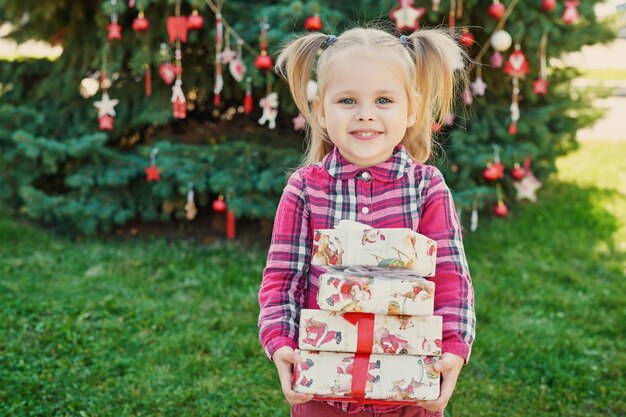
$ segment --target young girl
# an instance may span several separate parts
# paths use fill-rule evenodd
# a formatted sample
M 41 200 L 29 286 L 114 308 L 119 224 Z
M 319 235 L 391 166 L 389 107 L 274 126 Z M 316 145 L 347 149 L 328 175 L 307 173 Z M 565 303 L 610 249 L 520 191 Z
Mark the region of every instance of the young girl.
M 461 230 L 450 192 L 441 174 L 435 167 L 423 164 L 431 155 L 431 127 L 434 120 L 441 121 L 450 110 L 456 85 L 464 65 L 464 53 L 450 36 L 440 30 L 421 30 L 400 38 L 378 29 L 354 28 L 338 36 L 310 33 L 290 42 L 282 51 L 275 68 L 288 81 L 295 103 L 310 125 L 310 134 L 305 163 L 290 176 L 277 210 L 271 244 L 259 294 L 260 309 L 259 324 L 261 342 L 267 354 L 275 363 L 284 395 L 292 405 L 292 416 L 334 416 L 346 413 L 365 416 L 380 413 L 390 416 L 440 416 L 452 395 L 460 370 L 469 358 L 475 331 L 473 290 L 463 248 Z M 292 367 L 302 359 L 293 351 L 297 348 L 299 315 L 302 308 L 319 308 L 316 299 L 319 276 L 324 270 L 311 264 L 313 229 L 332 228 L 342 219 L 350 219 L 378 228 L 410 228 L 437 241 L 437 274 L 431 278 L 436 284 L 434 314 L 443 316 L 443 354 L 434 367 L 442 374 L 440 399 L 433 401 L 422 401 L 411 407 L 362 405 L 358 403 L 311 401 L 311 396 L 292 391 Z M 307 82 L 311 77 L 316 58 L 317 95 L 310 107 L 307 96 Z

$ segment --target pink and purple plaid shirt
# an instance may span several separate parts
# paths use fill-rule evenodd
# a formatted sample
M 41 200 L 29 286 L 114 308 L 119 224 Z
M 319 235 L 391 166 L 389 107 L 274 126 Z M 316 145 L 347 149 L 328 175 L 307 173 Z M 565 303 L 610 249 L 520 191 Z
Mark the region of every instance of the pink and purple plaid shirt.
M 436 283 L 435 302 L 435 315 L 443 316 L 443 352 L 451 352 L 468 360 L 475 333 L 474 294 L 463 246 L 461 230 L 451 194 L 439 170 L 435 167 L 411 161 L 403 145 L 398 145 L 390 159 L 375 166 L 363 168 L 345 161 L 336 147 L 320 163 L 303 167 L 293 173 L 284 189 L 276 214 L 271 243 L 259 293 L 260 313 L 259 317 L 260 339 L 269 359 L 277 348 L 285 346 L 297 348 L 300 308 L 319 308 L 316 299 L 318 288 L 318 278 L 324 271 L 319 267 L 310 265 L 314 229 L 332 228 L 342 219 L 354 220 L 376 228 L 409 228 L 429 237 L 437 242 L 437 257 L 436 276 L 428 278 Z M 336 406 L 350 413 L 361 411 L 375 413 L 395 410 L 399 406 L 362 405 L 354 403 L 336 403 Z

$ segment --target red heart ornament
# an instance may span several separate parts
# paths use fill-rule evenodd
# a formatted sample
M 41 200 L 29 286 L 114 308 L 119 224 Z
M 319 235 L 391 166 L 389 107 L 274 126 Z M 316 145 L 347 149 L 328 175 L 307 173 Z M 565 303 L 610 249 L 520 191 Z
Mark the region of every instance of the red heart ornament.
M 166 84 L 171 85 L 173 82 L 176 76 L 175 71 L 175 67 L 170 63 L 165 63 L 160 65 L 159 70 L 159 74 L 163 80 Z

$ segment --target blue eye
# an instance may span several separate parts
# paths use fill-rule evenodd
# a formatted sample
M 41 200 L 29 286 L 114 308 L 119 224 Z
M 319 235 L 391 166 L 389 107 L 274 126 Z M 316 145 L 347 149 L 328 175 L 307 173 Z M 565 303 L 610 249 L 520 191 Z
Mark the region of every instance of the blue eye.
M 392 100 L 389 99 L 385 97 L 380 97 L 382 98 L 378 98 L 377 101 L 378 104 L 387 104 L 392 103 Z
M 353 99 L 349 98 L 346 98 L 339 100 L 339 103 L 346 104 L 353 104 L 356 102 Z

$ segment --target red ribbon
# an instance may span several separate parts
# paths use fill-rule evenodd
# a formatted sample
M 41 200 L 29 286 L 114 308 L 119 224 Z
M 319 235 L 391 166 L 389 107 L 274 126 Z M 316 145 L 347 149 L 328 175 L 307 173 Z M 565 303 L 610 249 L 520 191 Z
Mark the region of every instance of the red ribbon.
M 351 393 L 353 398 L 360 402 L 365 401 L 365 392 L 369 368 L 370 356 L 372 350 L 374 338 L 374 325 L 375 315 L 370 313 L 344 313 L 343 318 L 353 325 L 357 326 L 357 347 L 353 365 Z

